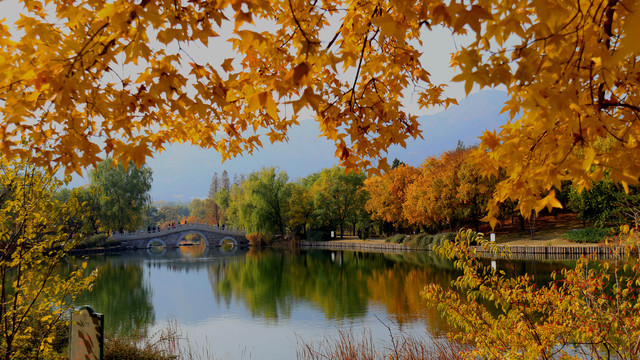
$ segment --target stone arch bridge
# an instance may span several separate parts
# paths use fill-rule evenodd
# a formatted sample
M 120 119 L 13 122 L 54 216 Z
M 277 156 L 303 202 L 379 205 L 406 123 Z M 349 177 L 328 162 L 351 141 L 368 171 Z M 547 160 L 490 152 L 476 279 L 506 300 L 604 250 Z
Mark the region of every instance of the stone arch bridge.
M 166 247 L 171 248 L 178 247 L 180 243 L 188 234 L 196 234 L 201 236 L 206 246 L 221 246 L 225 240 L 229 240 L 236 246 L 248 246 L 249 244 L 244 232 L 229 229 L 225 229 L 214 226 L 203 224 L 176 224 L 176 226 L 148 232 L 143 230 L 133 233 L 126 232 L 112 235 L 109 239 L 119 240 L 122 246 L 140 248 L 138 249 L 148 248 L 155 244 L 159 243 Z

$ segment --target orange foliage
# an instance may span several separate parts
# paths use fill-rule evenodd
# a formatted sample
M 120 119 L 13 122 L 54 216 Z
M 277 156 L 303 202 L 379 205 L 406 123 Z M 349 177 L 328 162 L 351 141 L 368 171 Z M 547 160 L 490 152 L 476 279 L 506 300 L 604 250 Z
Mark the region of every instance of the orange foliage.
M 410 224 L 422 226 L 439 228 L 443 226 L 452 227 L 464 221 L 471 220 L 477 227 L 479 218 L 484 214 L 484 208 L 495 187 L 495 179 L 480 176 L 478 168 L 470 160 L 473 149 L 459 149 L 443 153 L 440 157 L 430 157 L 421 165 L 420 174 L 415 181 L 408 185 L 403 206 L 403 215 Z
M 406 219 L 403 215 L 403 205 L 406 199 L 405 195 L 407 187 L 415 181 L 419 175 L 419 170 L 411 166 L 403 165 L 393 169 L 386 174 L 369 178 L 365 182 L 365 189 L 370 195 L 369 199 L 365 205 L 365 209 L 371 214 L 372 219 L 386 221 L 392 223 L 396 228 L 407 225 Z

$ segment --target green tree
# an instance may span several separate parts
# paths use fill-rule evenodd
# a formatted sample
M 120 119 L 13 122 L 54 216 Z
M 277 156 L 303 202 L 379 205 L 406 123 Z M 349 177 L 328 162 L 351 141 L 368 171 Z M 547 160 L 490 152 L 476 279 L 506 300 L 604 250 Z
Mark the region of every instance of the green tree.
M 392 169 L 394 169 L 400 167 L 398 166 L 406 165 L 405 163 L 396 158 L 395 157 L 392 163 L 391 168 Z
M 244 191 L 243 186 L 238 184 L 234 184 L 231 189 L 229 196 L 229 206 L 227 209 L 226 214 L 228 223 L 239 228 L 243 228 L 243 226 L 240 217 L 240 206 L 243 202 L 244 196 Z
M 215 196 L 220 189 L 220 179 L 217 172 L 214 172 L 210 185 L 208 195 L 206 201 L 207 216 L 206 217 L 208 222 L 212 224 L 220 224 L 220 213 L 218 205 L 215 200 Z
M 184 205 L 179 204 L 177 205 L 170 205 L 162 206 L 158 211 L 161 224 L 162 223 L 169 222 L 180 221 L 184 218 L 189 216 L 189 211 L 188 207 Z
M 225 223 L 227 219 L 227 211 L 229 207 L 230 201 L 230 191 L 223 187 L 215 195 L 214 201 L 216 205 L 219 210 L 219 218 L 222 223 Z
M 580 189 L 574 186 L 569 194 L 569 208 L 573 211 L 577 213 L 579 219 L 591 223 L 596 227 L 605 227 L 608 225 L 619 225 L 629 220 L 625 215 L 625 211 L 629 209 L 633 198 L 637 197 L 637 191 L 636 187 L 629 187 L 630 192 L 626 194 L 622 187 L 607 179 L 606 179 L 593 184 L 589 189 Z
M 75 227 L 80 222 L 69 220 L 75 218 L 81 219 L 86 214 L 75 192 L 66 193 L 64 201 L 56 199 L 55 192 L 62 183 L 47 172 L 25 163 L 8 163 L 1 161 L 0 166 L 0 358 L 5 360 L 51 358 L 54 351 L 52 346 L 56 326 L 63 326 L 71 304 L 81 290 L 88 289 L 96 274 L 84 275 L 85 263 L 80 266 L 66 263 L 71 270 L 63 275 L 59 269 L 65 257 L 84 234 L 81 226 Z
M 131 231 L 137 230 L 142 224 L 144 213 L 150 201 L 149 193 L 152 181 L 152 170 L 144 164 L 139 168 L 130 163 L 126 168 L 121 164 L 115 164 L 108 158 L 101 162 L 90 172 L 91 186 L 95 188 L 99 197 L 101 225 L 107 230 L 119 230 L 123 229 Z
M 294 234 L 299 235 L 306 239 L 307 233 L 313 223 L 315 209 L 313 192 L 311 188 L 304 185 L 303 180 L 295 183 L 291 184 L 291 195 L 289 207 L 289 213 L 288 217 L 289 221 L 289 226 Z
M 151 226 L 155 226 L 159 224 L 160 220 L 160 216 L 158 208 L 152 205 L 149 205 L 145 210 L 143 224 L 147 224 Z
M 270 167 L 250 174 L 239 189 L 232 191 L 231 201 L 234 214 L 239 225 L 245 228 L 247 232 L 258 232 L 285 235 L 288 222 L 286 218 L 288 211 L 289 201 L 291 190 L 286 172 L 280 171 Z
M 229 191 L 231 187 L 230 179 L 228 174 L 227 170 L 223 170 L 220 180 L 220 188 Z
M 344 236 L 344 231 L 347 224 L 355 225 L 360 214 L 364 213 L 364 207 L 368 198 L 366 193 L 363 188 L 365 178 L 364 174 L 353 172 L 346 173 L 344 168 L 335 166 L 321 171 L 315 184 L 315 200 L 316 214 L 321 220 L 324 226 L 339 227 L 341 236 Z
M 206 217 L 206 213 L 207 211 L 205 201 L 197 198 L 192 200 L 188 207 L 189 211 L 189 215 L 190 217 L 194 217 L 200 219 L 205 219 Z

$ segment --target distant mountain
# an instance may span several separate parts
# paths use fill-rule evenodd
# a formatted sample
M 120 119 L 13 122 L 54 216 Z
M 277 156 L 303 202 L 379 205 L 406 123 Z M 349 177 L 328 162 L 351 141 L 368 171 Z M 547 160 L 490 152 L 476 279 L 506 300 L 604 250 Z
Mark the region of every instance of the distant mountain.
M 203 198 L 207 196 L 210 182 L 214 172 L 222 173 L 226 169 L 232 181 L 234 174 L 248 174 L 263 167 L 275 166 L 286 172 L 292 180 L 337 164 L 334 143 L 320 137 L 317 123 L 312 120 L 305 120 L 298 126 L 290 129 L 288 143 L 267 144 L 252 155 L 241 156 L 223 163 L 219 154 L 212 149 L 203 149 L 184 144 L 169 145 L 166 150 L 148 161 L 153 171 L 153 186 L 150 194 L 154 201 L 181 202 L 189 202 L 194 198 Z M 456 147 L 458 139 L 469 145 L 478 144 L 478 138 L 485 129 L 496 129 L 507 122 L 507 115 L 498 115 L 507 97 L 506 92 L 491 90 L 476 93 L 462 100 L 459 104 L 439 113 L 420 117 L 421 128 L 424 139 L 408 141 L 406 149 L 399 146 L 389 148 L 387 158 L 391 161 L 396 158 L 412 166 L 419 166 L 426 157 L 439 154 Z M 70 186 L 79 186 L 87 181 L 77 178 Z

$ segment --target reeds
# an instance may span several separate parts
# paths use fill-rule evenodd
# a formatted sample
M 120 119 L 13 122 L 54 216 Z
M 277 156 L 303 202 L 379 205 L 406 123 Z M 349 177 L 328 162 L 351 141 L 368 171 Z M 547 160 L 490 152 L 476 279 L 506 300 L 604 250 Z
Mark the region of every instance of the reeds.
M 162 329 L 150 336 L 145 336 L 141 333 L 125 335 L 107 335 L 105 340 L 104 355 L 103 360 L 200 360 L 233 359 L 235 360 L 250 359 L 250 355 L 243 351 L 240 355 L 233 357 L 229 355 L 225 358 L 221 358 L 216 356 L 212 353 L 212 349 L 208 341 L 204 344 L 197 344 L 189 340 L 188 334 L 183 333 L 175 319 L 169 319 L 167 325 Z
M 389 326 L 385 325 L 389 330 L 389 339 L 385 341 L 374 339 L 370 331 L 365 330 L 360 335 L 349 329 L 338 329 L 336 337 L 326 337 L 314 344 L 299 338 L 296 351 L 296 359 L 301 360 L 437 360 L 455 360 L 462 359 L 461 354 L 469 348 L 442 338 L 436 338 L 426 332 L 424 336 L 418 336 L 400 331 L 394 332 Z M 207 344 L 195 344 L 190 341 L 187 334 L 182 334 L 176 320 L 169 320 L 168 325 L 163 329 L 149 337 L 139 336 L 108 336 L 105 345 L 104 360 L 199 360 L 220 359 L 211 353 L 211 347 Z M 250 359 L 252 355 L 244 352 L 239 357 L 243 359 Z M 236 359 L 229 354 L 227 359 Z
M 303 340 L 298 343 L 297 360 L 401 360 L 453 360 L 462 359 L 461 353 L 468 349 L 464 346 L 441 338 L 435 338 L 428 334 L 424 336 L 417 336 L 400 332 L 394 334 L 390 331 L 390 340 L 382 343 L 375 342 L 370 332 L 365 330 L 361 336 L 356 336 L 352 330 L 339 330 L 336 337 L 322 339 L 318 344 L 312 344 Z

